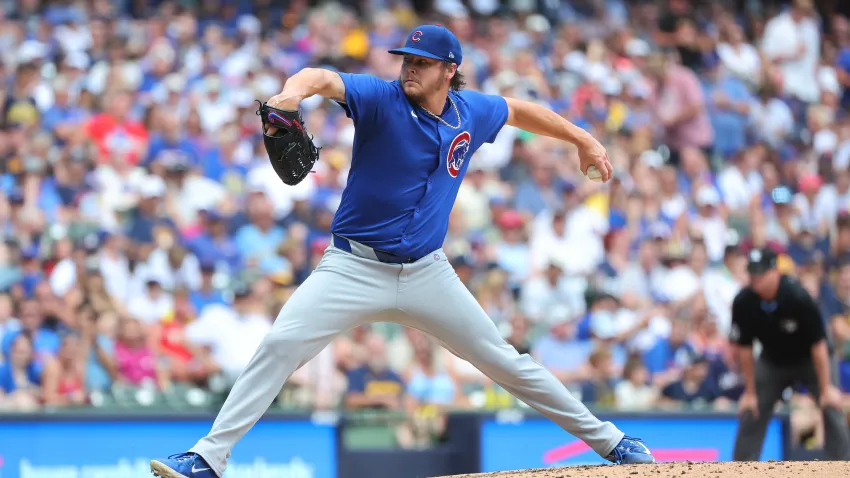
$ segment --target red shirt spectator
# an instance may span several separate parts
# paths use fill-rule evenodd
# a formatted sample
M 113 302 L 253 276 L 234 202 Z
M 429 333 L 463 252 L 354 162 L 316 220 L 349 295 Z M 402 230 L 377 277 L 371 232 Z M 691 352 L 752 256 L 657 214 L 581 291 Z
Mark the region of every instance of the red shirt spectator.
M 106 112 L 96 115 L 89 120 L 85 127 L 86 134 L 94 141 L 98 148 L 100 163 L 107 163 L 117 156 L 132 165 L 137 165 L 147 146 L 148 132 L 142 123 L 132 120 L 128 115 L 131 105 L 132 98 L 128 93 L 120 92 L 105 98 Z

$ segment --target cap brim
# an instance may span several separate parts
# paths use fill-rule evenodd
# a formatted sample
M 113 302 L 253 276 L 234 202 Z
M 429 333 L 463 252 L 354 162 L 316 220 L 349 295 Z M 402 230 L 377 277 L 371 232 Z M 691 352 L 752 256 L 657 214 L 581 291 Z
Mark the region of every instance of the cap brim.
M 449 61 L 438 56 L 426 51 L 414 48 L 404 47 L 402 48 L 394 49 L 387 51 L 391 54 L 398 55 L 403 55 L 407 54 L 414 55 L 437 60 L 444 61 Z
M 762 265 L 748 266 L 748 273 L 752 276 L 760 276 L 773 269 L 773 267 Z

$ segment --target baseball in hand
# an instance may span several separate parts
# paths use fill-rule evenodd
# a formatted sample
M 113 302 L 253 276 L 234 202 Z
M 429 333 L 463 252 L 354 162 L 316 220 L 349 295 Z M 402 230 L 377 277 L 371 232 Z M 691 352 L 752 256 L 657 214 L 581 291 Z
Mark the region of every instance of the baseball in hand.
M 586 173 L 586 177 L 592 181 L 597 182 L 602 182 L 602 175 L 595 165 L 592 165 L 587 168 Z

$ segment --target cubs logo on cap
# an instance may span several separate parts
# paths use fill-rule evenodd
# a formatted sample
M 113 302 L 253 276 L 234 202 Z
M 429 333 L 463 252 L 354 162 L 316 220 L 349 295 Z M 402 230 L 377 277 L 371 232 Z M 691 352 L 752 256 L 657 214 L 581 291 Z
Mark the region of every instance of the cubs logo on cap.
M 471 146 L 471 136 L 469 132 L 465 131 L 456 136 L 453 140 L 449 148 L 447 159 L 447 169 L 449 173 L 453 178 L 457 177 L 463 165 L 466 156 Z
M 417 27 L 408 35 L 404 47 L 388 51 L 392 54 L 403 55 L 407 54 L 420 56 L 437 60 L 446 61 L 460 65 L 462 60 L 462 51 L 460 43 L 456 36 L 452 32 L 442 25 L 422 25 Z

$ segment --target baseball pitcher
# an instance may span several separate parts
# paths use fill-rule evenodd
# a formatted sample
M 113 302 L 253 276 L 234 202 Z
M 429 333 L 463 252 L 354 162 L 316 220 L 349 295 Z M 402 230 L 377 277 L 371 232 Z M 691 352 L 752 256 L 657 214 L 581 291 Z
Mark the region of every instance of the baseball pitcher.
M 654 463 L 654 457 L 639 439 L 627 437 L 613 423 L 600 421 L 545 368 L 504 341 L 497 328 L 456 275 L 441 247 L 446 235 L 450 213 L 472 154 L 485 142 L 491 143 L 505 124 L 572 143 L 578 148 L 582 172 L 591 179 L 607 181 L 613 172 L 604 147 L 589 134 L 552 111 L 528 102 L 462 90 L 462 51 L 457 37 L 440 25 L 422 25 L 408 35 L 405 46 L 388 53 L 404 56 L 399 78 L 391 83 L 369 75 L 340 73 L 319 69 L 305 69 L 288 79 L 282 92 L 260 106 L 266 148 L 276 172 L 287 185 L 302 181 L 319 156 L 297 112 L 301 101 L 316 94 L 337 101 L 356 125 L 351 169 L 332 227 L 332 241 L 315 270 L 285 304 L 267 337 L 235 384 L 210 431 L 190 451 L 150 462 L 153 475 L 168 478 L 210 478 L 223 476 L 232 447 L 264 414 L 290 375 L 328 345 L 335 336 L 367 322 L 384 310 L 401 310 L 399 323 L 428 333 L 455 354 L 473 364 L 502 387 L 586 443 L 601 456 L 614 463 Z

